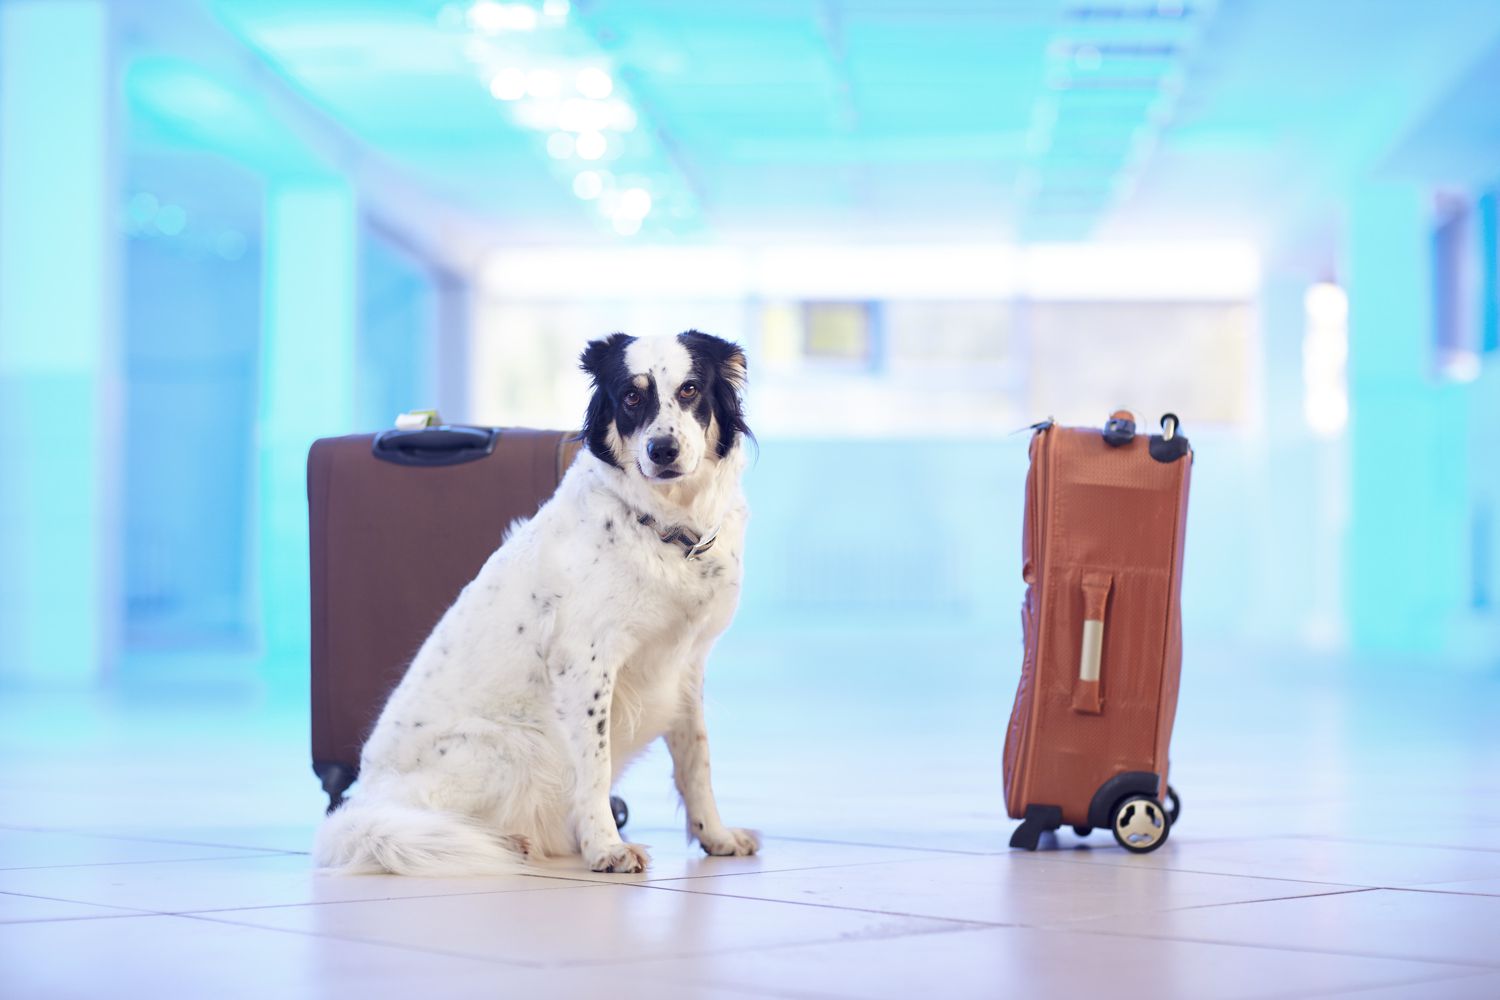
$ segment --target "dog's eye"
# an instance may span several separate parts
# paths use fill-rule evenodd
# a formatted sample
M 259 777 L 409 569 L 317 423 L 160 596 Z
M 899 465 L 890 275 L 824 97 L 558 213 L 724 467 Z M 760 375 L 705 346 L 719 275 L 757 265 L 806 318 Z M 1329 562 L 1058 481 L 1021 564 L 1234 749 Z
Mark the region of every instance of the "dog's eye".
M 699 389 L 696 383 L 690 382 L 682 384 L 678 394 L 680 399 L 684 401 L 693 399 L 698 394 Z
M 622 401 L 626 407 L 634 407 L 639 405 L 642 400 L 642 396 L 640 392 L 632 389 L 623 394 Z

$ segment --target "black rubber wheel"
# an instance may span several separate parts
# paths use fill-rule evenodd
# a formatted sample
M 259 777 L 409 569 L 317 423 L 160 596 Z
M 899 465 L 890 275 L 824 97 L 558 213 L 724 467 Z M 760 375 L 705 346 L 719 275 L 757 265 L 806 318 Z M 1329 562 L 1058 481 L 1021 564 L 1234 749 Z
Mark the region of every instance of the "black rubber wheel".
M 1160 847 L 1168 838 L 1172 822 L 1158 799 L 1143 795 L 1130 795 L 1117 804 L 1111 815 L 1111 825 L 1116 841 L 1129 852 L 1136 853 L 1148 853 Z
M 1178 822 L 1181 812 L 1181 807 L 1179 795 L 1172 786 L 1167 785 L 1167 813 L 1169 822 L 1174 825 Z
M 626 826 L 629 816 L 628 808 L 624 800 L 617 796 L 610 796 L 610 803 L 614 820 L 618 829 L 622 829 Z
M 1073 828 L 1075 834 L 1080 837 L 1087 837 L 1092 833 L 1093 827 L 1086 825 L 1075 825 Z

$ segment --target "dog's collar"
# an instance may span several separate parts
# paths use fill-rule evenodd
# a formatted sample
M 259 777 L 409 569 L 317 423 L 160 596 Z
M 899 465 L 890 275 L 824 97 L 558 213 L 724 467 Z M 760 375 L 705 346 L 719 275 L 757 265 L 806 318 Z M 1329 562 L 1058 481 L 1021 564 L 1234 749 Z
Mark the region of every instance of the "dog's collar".
M 715 542 L 720 529 L 716 528 L 706 534 L 696 537 L 683 526 L 677 525 L 662 527 L 651 514 L 641 513 L 637 515 L 638 523 L 652 529 L 663 543 L 681 546 L 686 559 L 694 559 L 711 549 Z

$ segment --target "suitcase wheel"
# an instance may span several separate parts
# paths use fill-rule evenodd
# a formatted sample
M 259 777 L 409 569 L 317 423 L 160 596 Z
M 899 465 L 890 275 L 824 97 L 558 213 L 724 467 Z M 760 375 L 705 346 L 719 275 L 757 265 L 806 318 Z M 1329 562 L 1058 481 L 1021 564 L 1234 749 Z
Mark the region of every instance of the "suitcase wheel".
M 614 820 L 618 829 L 623 829 L 628 821 L 629 814 L 627 806 L 624 800 L 617 796 L 610 796 L 610 804 Z
M 1168 838 L 1171 822 L 1170 818 L 1160 802 L 1154 798 L 1142 795 L 1130 795 L 1117 804 L 1112 814 L 1111 825 L 1115 838 L 1120 845 L 1132 853 L 1147 853 L 1160 847 Z
M 1092 833 L 1093 827 L 1086 825 L 1075 825 L 1073 828 L 1074 833 L 1080 837 L 1087 837 Z
M 1167 811 L 1169 823 L 1175 826 L 1180 816 L 1181 807 L 1179 795 L 1172 786 L 1168 785 L 1167 790 L 1168 801 L 1167 804 Z

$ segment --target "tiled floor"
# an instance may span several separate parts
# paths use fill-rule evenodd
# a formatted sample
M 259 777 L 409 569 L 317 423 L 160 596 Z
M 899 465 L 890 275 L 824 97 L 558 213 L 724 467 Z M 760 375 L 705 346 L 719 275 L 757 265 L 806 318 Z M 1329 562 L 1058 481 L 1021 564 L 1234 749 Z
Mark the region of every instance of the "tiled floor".
M 633 809 L 629 835 L 652 846 L 654 865 L 645 876 L 596 875 L 564 860 L 516 877 L 448 880 L 320 877 L 304 854 L 321 804 L 305 758 L 306 717 L 296 680 L 267 681 L 253 664 L 181 661 L 163 674 L 138 665 L 120 681 L 86 692 L 0 691 L 0 997 L 105 997 L 994 997 L 998 996 L 1500 998 L 1500 728 L 1493 711 L 1500 683 L 1428 664 L 1408 672 L 1314 661 L 1286 664 L 1190 655 L 1174 748 L 1174 782 L 1184 794 L 1183 820 L 1161 852 L 1130 857 L 1105 836 L 1060 836 L 1035 855 L 1008 851 L 997 756 L 1015 667 L 973 640 L 812 635 L 729 642 L 711 680 L 716 779 L 726 819 L 766 832 L 762 856 L 708 860 L 684 842 L 663 754 L 648 756 L 621 786 Z

